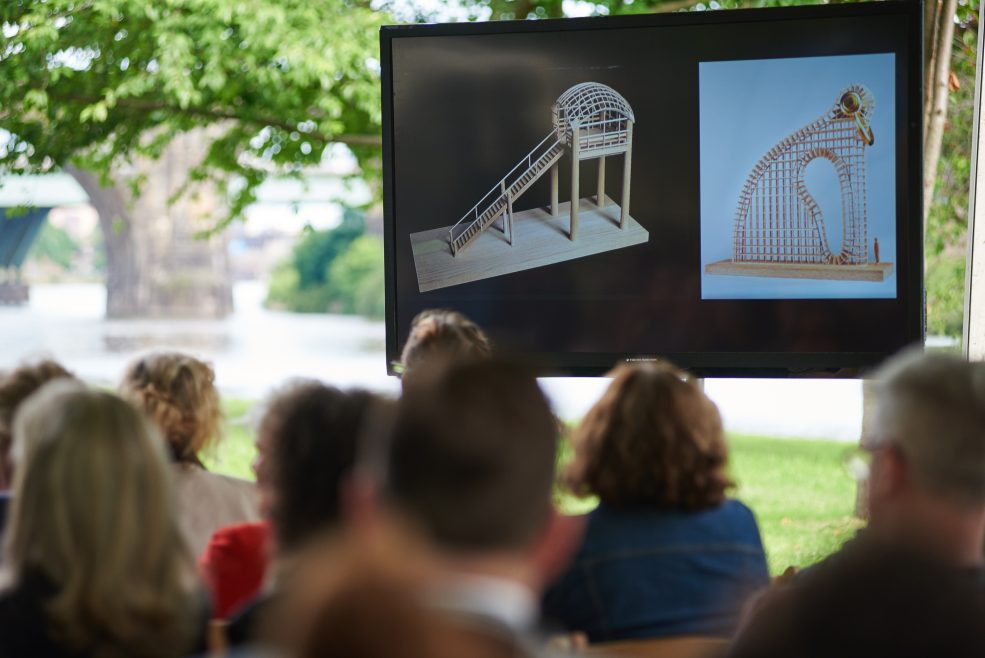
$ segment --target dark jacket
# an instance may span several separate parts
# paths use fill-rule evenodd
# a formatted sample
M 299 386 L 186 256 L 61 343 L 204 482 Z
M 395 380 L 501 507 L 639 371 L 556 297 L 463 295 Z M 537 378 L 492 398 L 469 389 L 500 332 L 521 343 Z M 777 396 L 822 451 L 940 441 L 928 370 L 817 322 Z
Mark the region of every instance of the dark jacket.
M 0 658 L 88 658 L 92 654 L 87 651 L 76 652 L 65 649 L 55 638 L 45 610 L 46 605 L 56 593 L 56 589 L 47 578 L 39 574 L 28 574 L 16 586 L 0 593 Z M 196 644 L 189 653 L 197 653 L 204 650 L 207 629 L 208 609 L 203 592 L 201 625 Z
M 978 568 L 956 568 L 905 546 L 880 543 L 866 536 L 848 543 L 843 549 L 797 577 L 792 585 L 773 589 L 758 606 L 753 619 L 734 644 L 730 655 L 736 658 L 807 658 L 891 656 L 897 658 L 981 658 L 985 653 L 985 570 Z
M 752 512 L 739 501 L 728 501 L 714 509 L 698 512 L 644 509 L 616 509 L 603 504 L 590 514 L 585 539 L 568 572 L 548 590 L 544 600 L 545 619 L 571 631 L 585 631 L 592 642 L 680 635 L 730 636 L 737 626 L 742 605 L 751 594 L 769 584 L 768 568 L 758 528 Z

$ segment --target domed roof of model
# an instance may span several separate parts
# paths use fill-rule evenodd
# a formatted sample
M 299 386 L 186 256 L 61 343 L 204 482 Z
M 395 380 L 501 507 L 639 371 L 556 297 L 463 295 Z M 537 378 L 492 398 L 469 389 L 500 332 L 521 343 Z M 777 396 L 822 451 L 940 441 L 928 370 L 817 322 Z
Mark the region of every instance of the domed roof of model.
M 576 119 L 581 123 L 590 121 L 593 117 L 604 111 L 615 112 L 635 121 L 632 109 L 626 100 L 618 92 L 603 84 L 595 82 L 584 82 L 571 87 L 560 96 L 557 101 L 558 108 L 562 110 L 568 121 Z

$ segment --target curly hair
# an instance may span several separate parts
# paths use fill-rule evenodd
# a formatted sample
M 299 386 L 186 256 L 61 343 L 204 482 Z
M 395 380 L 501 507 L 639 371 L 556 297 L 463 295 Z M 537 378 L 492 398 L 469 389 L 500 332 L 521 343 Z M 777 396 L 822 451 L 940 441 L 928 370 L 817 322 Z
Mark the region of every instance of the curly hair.
M 488 338 L 479 326 L 459 312 L 443 309 L 430 309 L 421 312 L 412 320 L 409 336 L 401 354 L 401 362 L 405 375 L 436 358 L 450 360 L 484 358 L 491 356 L 492 347 Z
M 218 440 L 222 416 L 219 395 L 214 383 L 215 375 L 210 365 L 189 355 L 175 352 L 162 352 L 139 357 L 128 366 L 119 387 L 120 394 L 147 414 L 165 437 L 174 461 L 202 465 L 199 455 L 213 442 Z
M 601 399 L 588 413 L 572 437 L 574 458 L 562 474 L 562 483 L 577 496 L 596 495 L 605 503 L 615 506 L 644 506 L 695 511 L 716 506 L 724 501 L 726 492 L 733 485 L 726 473 L 728 447 L 725 439 L 720 415 L 715 405 L 686 373 L 664 363 L 621 365 L 610 374 L 615 378 Z
M 15 413 L 22 403 L 49 381 L 62 378 L 75 379 L 74 375 L 54 360 L 45 359 L 34 363 L 25 363 L 10 372 L 0 376 L 0 491 L 8 488 L 12 480 L 12 465 L 9 460 L 12 443 L 12 432 Z

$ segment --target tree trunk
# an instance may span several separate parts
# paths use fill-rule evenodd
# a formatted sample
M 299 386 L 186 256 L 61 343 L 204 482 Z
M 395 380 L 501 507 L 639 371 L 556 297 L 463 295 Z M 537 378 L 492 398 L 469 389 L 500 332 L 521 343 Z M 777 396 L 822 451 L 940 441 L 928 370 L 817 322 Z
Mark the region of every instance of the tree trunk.
M 97 176 L 72 166 L 66 166 L 66 170 L 80 185 L 89 197 L 90 202 L 97 211 L 101 231 L 103 236 L 106 256 L 106 316 L 110 318 L 136 317 L 143 315 L 147 305 L 146 295 L 141 294 L 145 289 L 142 279 L 143 274 L 138 247 L 133 238 L 133 222 L 125 192 L 119 188 L 102 186 Z
M 933 199 L 944 129 L 946 124 L 949 95 L 948 81 L 954 33 L 954 22 L 957 0 L 929 0 L 925 6 L 925 58 L 924 155 L 924 218 L 928 216 Z
M 113 172 L 113 187 L 103 187 L 96 175 L 71 166 L 65 168 L 85 190 L 98 213 L 107 255 L 107 318 L 166 317 L 217 318 L 227 316 L 232 310 L 232 290 L 224 236 L 197 237 L 199 232 L 214 225 L 221 203 L 213 189 L 201 187 L 169 204 L 170 198 L 186 180 L 187 173 L 201 161 L 208 143 L 207 131 L 194 131 L 177 136 L 158 160 L 139 160 L 130 167 Z M 131 196 L 131 183 L 141 178 L 140 195 Z

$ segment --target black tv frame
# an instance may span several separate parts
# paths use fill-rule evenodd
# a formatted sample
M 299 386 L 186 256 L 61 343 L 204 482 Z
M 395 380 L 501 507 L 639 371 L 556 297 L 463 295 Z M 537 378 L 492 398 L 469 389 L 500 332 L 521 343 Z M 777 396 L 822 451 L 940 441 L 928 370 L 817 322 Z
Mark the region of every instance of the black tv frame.
M 910 30 L 907 48 L 907 100 L 909 108 L 922 108 L 924 94 L 923 39 L 923 3 L 917 0 L 889 0 L 846 4 L 625 15 L 609 17 L 432 24 L 387 25 L 380 29 L 381 60 L 384 221 L 386 350 L 388 375 L 398 374 L 399 354 L 395 271 L 396 227 L 394 191 L 393 91 L 391 58 L 393 40 L 406 38 L 552 32 L 650 27 L 661 27 L 877 16 L 903 16 Z M 703 377 L 861 377 L 895 352 L 712 352 L 704 351 L 643 354 L 542 352 L 530 357 L 541 376 L 601 376 L 618 363 L 664 359 Z M 926 311 L 923 269 L 923 112 L 913 111 L 906 127 L 908 147 L 904 157 L 908 195 L 896 194 L 900 204 L 896 211 L 907 218 L 900 251 L 907 264 L 905 277 L 900 277 L 900 288 L 909 294 L 900 300 L 904 305 L 908 343 L 923 345 L 926 333 Z

